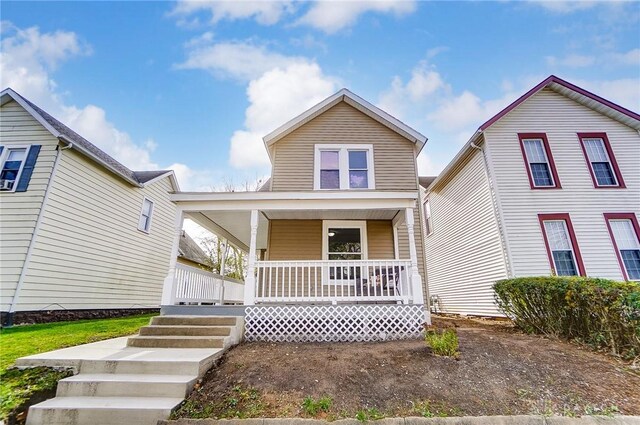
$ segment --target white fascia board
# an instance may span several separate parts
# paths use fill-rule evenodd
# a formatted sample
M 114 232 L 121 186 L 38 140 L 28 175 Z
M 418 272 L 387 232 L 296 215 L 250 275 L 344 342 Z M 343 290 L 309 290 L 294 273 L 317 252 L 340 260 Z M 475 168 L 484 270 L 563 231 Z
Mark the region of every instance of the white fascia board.
M 262 138 L 268 151 L 270 146 L 281 138 L 288 134 L 307 119 L 313 115 L 318 114 L 343 100 L 349 100 L 359 105 L 370 112 L 370 116 L 393 130 L 400 129 L 404 137 L 411 139 L 418 147 L 418 153 L 427 142 L 427 137 L 402 122 L 389 114 L 348 90 L 344 88 L 301 114 L 282 125 Z
M 478 129 L 456 155 L 440 173 L 431 183 L 425 190 L 425 194 L 428 195 L 439 183 L 443 179 L 447 176 L 450 172 L 466 155 L 469 150 L 472 149 L 472 145 L 479 141 L 480 138 L 483 134 L 482 130 Z
M 58 138 L 62 135 L 54 128 L 21 97 L 10 88 L 6 88 L 0 94 L 1 99 L 2 97 L 2 103 L 4 106 L 6 96 L 8 96 L 15 101 L 24 109 L 46 129 L 55 137 Z
M 213 201 L 235 201 L 246 200 L 251 201 L 274 200 L 285 200 L 289 201 L 302 200 L 318 200 L 329 201 L 334 200 L 338 201 L 349 200 L 404 199 L 418 199 L 417 191 L 337 191 L 283 192 L 181 192 L 170 195 L 170 200 L 176 202 Z
M 407 208 L 413 208 L 417 205 L 414 197 L 410 199 L 346 199 L 335 202 L 319 199 L 309 199 L 301 200 L 297 199 L 261 200 L 221 200 L 183 201 L 175 201 L 179 207 L 186 212 L 205 211 L 244 211 L 257 210 L 261 211 L 278 210 L 282 211 L 321 210 L 401 210 Z

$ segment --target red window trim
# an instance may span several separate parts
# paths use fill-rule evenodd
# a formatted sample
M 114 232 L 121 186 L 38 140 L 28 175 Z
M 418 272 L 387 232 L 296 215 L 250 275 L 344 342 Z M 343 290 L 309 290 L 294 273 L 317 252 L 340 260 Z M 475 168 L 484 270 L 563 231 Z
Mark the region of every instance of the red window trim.
M 604 189 L 609 189 L 626 188 L 623 178 L 616 160 L 606 133 L 577 133 L 584 156 L 595 188 Z M 603 186 L 598 184 L 595 174 L 585 148 L 583 138 L 601 138 L 602 140 L 618 184 L 614 186 Z
M 569 213 L 556 213 L 554 214 L 538 214 L 539 221 L 541 228 L 549 262 L 552 270 L 556 273 L 553 257 L 548 240 L 544 223 L 544 221 L 551 221 L 564 220 L 567 228 L 575 257 L 577 269 L 580 276 L 586 276 L 586 274 L 583 262 L 577 241 L 576 235 L 575 235 Z
M 640 241 L 640 226 L 636 217 L 634 213 L 603 213 L 607 227 L 616 255 L 619 265 L 621 269 L 624 280 L 629 280 L 627 272 L 619 250 L 609 221 L 612 220 L 620 220 L 629 219 L 631 222 L 636 234 L 636 236 Z
M 561 189 L 561 185 L 553 158 L 547 137 L 545 133 L 518 133 L 518 136 L 525 166 L 531 189 L 535 190 L 552 189 Z M 551 172 L 554 182 L 554 186 L 535 186 L 526 152 L 525 150 L 523 140 L 525 139 L 542 139 L 543 144 Z

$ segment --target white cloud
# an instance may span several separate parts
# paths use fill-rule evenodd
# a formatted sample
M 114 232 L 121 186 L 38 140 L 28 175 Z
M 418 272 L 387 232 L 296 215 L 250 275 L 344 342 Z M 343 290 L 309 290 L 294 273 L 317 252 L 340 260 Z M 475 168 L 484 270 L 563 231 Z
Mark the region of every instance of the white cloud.
M 616 103 L 626 108 L 636 111 L 640 110 L 640 78 L 624 78 L 613 80 L 582 80 L 576 79 L 568 80 L 573 83 L 604 98 Z
M 208 71 L 217 76 L 227 76 L 241 80 L 249 80 L 257 78 L 269 70 L 278 67 L 285 67 L 291 64 L 306 62 L 303 58 L 286 56 L 266 50 L 266 47 L 244 42 L 225 42 L 203 45 L 208 41 L 213 41 L 211 37 L 198 37 L 196 41 L 187 42 L 187 60 L 183 63 L 175 66 L 179 69 L 199 69 Z
M 295 9 L 292 1 L 226 1 L 184 0 L 178 2 L 170 15 L 181 17 L 180 24 L 186 24 L 197 23 L 197 19 L 189 22 L 188 18 L 193 15 L 202 12 L 206 12 L 210 14 L 210 23 L 215 24 L 222 20 L 228 20 L 253 19 L 260 24 L 265 25 L 271 25 L 276 23 L 286 14 L 292 13 Z
M 151 155 L 157 144 L 150 138 L 139 144 L 134 142 L 128 134 L 118 129 L 109 121 L 105 110 L 95 105 L 89 105 L 82 107 L 67 104 L 52 77 L 53 70 L 64 62 L 76 57 L 91 54 L 91 47 L 85 43 L 74 32 L 58 31 L 42 34 L 37 27 L 21 29 L 4 20 L 2 24 L 2 37 L 0 59 L 0 88 L 10 87 L 48 112 L 129 168 L 136 170 L 157 170 L 160 166 L 152 160 Z M 189 187 L 191 182 L 180 179 L 181 186 Z M 183 171 L 189 167 L 177 163 Z
M 637 67 L 640 62 L 640 49 L 636 48 L 625 52 L 609 52 L 601 53 L 596 56 L 592 55 L 584 55 L 572 53 L 563 58 L 559 58 L 554 56 L 546 56 L 547 65 L 554 68 L 558 67 L 575 68 L 580 68 L 589 67 L 598 64 L 606 68 L 632 66 Z
M 570 54 L 563 58 L 558 58 L 554 56 L 547 56 L 546 61 L 548 65 L 553 67 L 560 66 L 575 68 L 583 67 L 587 67 L 592 65 L 596 62 L 596 58 L 594 56 L 574 54 Z
M 393 115 L 402 116 L 406 114 L 408 109 L 415 109 L 416 107 L 425 108 L 426 102 L 435 97 L 442 92 L 451 89 L 443 80 L 441 76 L 434 67 L 429 65 L 426 61 L 421 61 L 417 66 L 413 68 L 410 79 L 405 83 L 400 76 L 395 76 L 392 80 L 391 87 L 382 94 L 378 103 L 379 107 Z
M 407 15 L 415 11 L 417 3 L 413 0 L 362 0 L 360 1 L 317 1 L 311 7 L 296 23 L 298 25 L 308 25 L 330 34 L 353 25 L 361 15 L 369 12 L 386 13 L 390 13 L 399 16 Z
M 598 2 L 594 1 L 586 0 L 530 0 L 529 2 L 534 5 L 541 7 L 551 12 L 561 14 L 567 14 L 583 10 L 589 9 L 596 6 Z
M 245 113 L 245 128 L 234 133 L 231 140 L 230 159 L 231 165 L 237 168 L 265 168 L 269 166 L 269 160 L 263 144 L 262 137 L 289 120 L 332 94 L 337 90 L 337 80 L 324 74 L 319 65 L 314 62 L 309 61 L 305 63 L 294 63 L 284 67 L 280 67 L 270 70 L 248 84 L 247 93 L 250 104 Z

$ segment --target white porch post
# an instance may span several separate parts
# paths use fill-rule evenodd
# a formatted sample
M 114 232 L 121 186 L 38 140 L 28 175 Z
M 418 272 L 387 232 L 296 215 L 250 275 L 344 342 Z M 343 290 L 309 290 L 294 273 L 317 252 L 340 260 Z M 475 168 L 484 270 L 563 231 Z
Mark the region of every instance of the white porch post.
M 219 294 L 219 299 L 218 304 L 223 306 L 224 302 L 225 282 L 226 265 L 228 246 L 228 240 L 221 237 L 221 244 L 222 248 L 220 268 L 219 272 L 222 278 Z
M 414 215 L 413 208 L 405 208 L 405 222 L 408 234 L 411 268 L 410 272 L 413 297 L 413 304 L 424 304 L 424 299 L 421 275 L 420 277 L 418 266 L 417 252 L 415 240 L 414 225 Z
M 258 210 L 252 210 L 250 224 L 251 228 L 249 254 L 248 260 L 247 275 L 245 280 L 244 297 L 244 305 L 255 305 L 255 288 L 256 284 L 255 273 L 256 248 L 257 240 L 258 218 Z
M 178 207 L 176 211 L 176 214 L 174 226 L 174 235 L 171 253 L 168 273 L 164 281 L 161 301 L 161 305 L 173 305 L 175 302 L 175 279 L 176 267 L 179 245 L 180 238 L 182 234 L 182 231 L 184 216 L 182 209 Z

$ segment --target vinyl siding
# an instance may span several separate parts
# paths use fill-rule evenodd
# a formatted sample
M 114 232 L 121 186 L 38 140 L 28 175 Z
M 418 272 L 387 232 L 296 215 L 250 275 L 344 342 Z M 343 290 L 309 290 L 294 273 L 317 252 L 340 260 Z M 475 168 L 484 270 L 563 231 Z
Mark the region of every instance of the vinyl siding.
M 498 191 L 511 258 L 514 276 L 547 275 L 551 272 L 537 213 L 570 213 L 587 275 L 622 280 L 622 275 L 603 216 L 603 212 L 631 212 L 640 215 L 640 135 L 634 130 L 546 88 L 530 98 L 487 130 L 485 136 Z M 595 189 L 576 132 L 606 132 L 626 185 L 626 189 Z M 563 189 L 541 190 L 531 190 L 517 136 L 518 132 L 546 132 L 561 184 Z
M 341 102 L 280 140 L 275 145 L 271 187 L 273 191 L 297 191 L 314 190 L 314 144 L 372 144 L 374 152 L 375 190 L 417 190 L 417 183 L 414 144 L 398 134 L 345 103 Z
M 268 247 L 269 260 L 322 260 L 322 220 L 270 220 L 270 227 Z M 394 251 L 393 236 L 391 222 L 387 220 L 369 220 L 367 224 L 368 259 L 394 259 Z
M 507 275 L 503 252 L 493 206 L 489 183 L 485 170 L 481 151 L 474 151 L 460 167 L 457 172 L 447 184 L 428 194 L 432 214 L 433 232 L 425 238 L 427 272 L 430 295 L 440 297 L 442 309 L 448 313 L 483 315 L 494 315 L 498 314 L 494 301 L 492 286 L 496 280 L 505 278 Z
M 173 189 L 168 177 L 142 189 L 133 187 L 72 150 L 65 150 L 62 154 L 58 167 L 19 301 L 19 310 L 37 310 L 47 308 L 83 309 L 108 308 L 157 307 L 160 301 L 163 282 L 168 269 L 176 207 L 168 199 L 167 193 Z M 144 196 L 155 202 L 149 234 L 136 230 Z
M 54 137 L 15 101 L 10 101 L 0 108 L 0 145 L 42 145 L 27 191 L 15 193 L 0 192 L 0 311 L 8 311 L 12 300 L 19 277 L 23 267 L 27 252 L 50 177 L 55 159 L 58 142 Z

